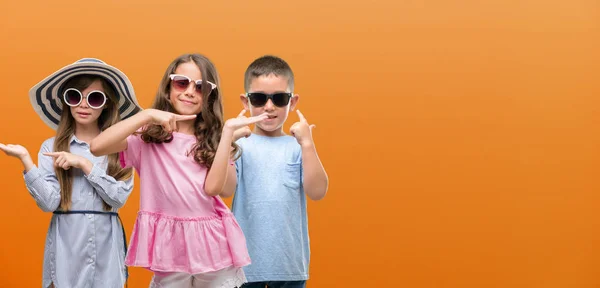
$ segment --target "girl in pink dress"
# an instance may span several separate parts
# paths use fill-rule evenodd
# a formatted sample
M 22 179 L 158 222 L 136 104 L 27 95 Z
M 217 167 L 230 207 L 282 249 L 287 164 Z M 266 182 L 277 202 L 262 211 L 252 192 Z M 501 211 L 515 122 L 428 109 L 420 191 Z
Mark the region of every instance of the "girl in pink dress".
M 244 111 L 237 117 L 223 122 L 223 111 L 217 71 L 210 59 L 198 54 L 181 55 L 171 63 L 164 74 L 152 108 L 144 110 L 104 131 L 91 142 L 91 152 L 97 156 L 120 152 L 121 167 L 134 167 L 140 176 L 141 202 L 125 262 L 129 266 L 145 267 L 155 273 L 150 287 L 240 287 L 246 280 L 241 267 L 250 264 L 244 236 L 235 218 L 219 196 L 231 197 L 237 184 L 236 170 L 233 161 L 239 149 L 235 143 L 238 138 L 250 136 L 248 125 L 266 119 L 266 114 L 249 118 L 243 117 Z

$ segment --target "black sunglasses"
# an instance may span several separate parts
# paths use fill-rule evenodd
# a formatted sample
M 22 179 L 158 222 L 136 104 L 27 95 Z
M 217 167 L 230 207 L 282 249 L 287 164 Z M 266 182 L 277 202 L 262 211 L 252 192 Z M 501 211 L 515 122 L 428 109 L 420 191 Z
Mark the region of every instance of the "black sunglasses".
M 280 107 L 284 107 L 288 105 L 292 97 L 292 93 L 287 93 L 283 92 L 271 94 L 262 93 L 258 92 L 259 93 L 246 93 L 246 95 L 249 100 L 251 105 L 255 107 L 260 107 L 265 106 L 269 99 L 270 99 L 275 106 Z

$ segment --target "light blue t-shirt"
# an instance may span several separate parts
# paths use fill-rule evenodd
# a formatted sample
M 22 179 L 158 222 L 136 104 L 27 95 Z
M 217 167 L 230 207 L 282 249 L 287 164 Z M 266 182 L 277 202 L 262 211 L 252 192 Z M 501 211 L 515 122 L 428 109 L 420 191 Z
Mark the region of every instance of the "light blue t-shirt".
M 303 187 L 301 147 L 293 136 L 269 137 L 253 134 L 249 137 L 240 139 L 237 143 L 242 149 L 241 157 L 236 161 L 238 183 L 232 206 L 232 210 L 245 235 L 252 264 L 243 268 L 249 282 L 272 281 L 293 281 L 308 280 L 309 276 L 308 271 L 310 254 L 306 202 L 306 198 Z

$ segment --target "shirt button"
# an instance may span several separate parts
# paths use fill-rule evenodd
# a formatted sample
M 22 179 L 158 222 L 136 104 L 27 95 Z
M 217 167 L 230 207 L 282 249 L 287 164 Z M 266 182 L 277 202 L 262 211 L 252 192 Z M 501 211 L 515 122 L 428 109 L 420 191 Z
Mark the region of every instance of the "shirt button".
M 90 237 L 88 241 L 91 242 L 92 242 L 93 239 Z
M 89 261 L 89 263 L 93 263 L 94 262 L 93 258 L 90 258 Z
M 88 215 L 88 218 L 91 219 L 92 217 L 92 215 Z

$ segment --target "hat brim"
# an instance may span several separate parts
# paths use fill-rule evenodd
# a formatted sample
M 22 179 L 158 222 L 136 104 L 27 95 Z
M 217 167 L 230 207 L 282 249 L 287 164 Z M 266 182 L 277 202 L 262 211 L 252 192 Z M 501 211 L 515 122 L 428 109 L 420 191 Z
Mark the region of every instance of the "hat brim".
M 75 76 L 84 74 L 102 76 L 115 89 L 118 108 L 121 120 L 124 120 L 142 110 L 137 101 L 133 87 L 126 75 L 116 68 L 98 60 L 95 61 L 77 62 L 64 67 L 50 75 L 30 89 L 29 94 L 30 101 L 34 109 L 45 123 L 53 129 L 56 130 L 60 121 L 63 105 L 61 97 L 64 83 Z

